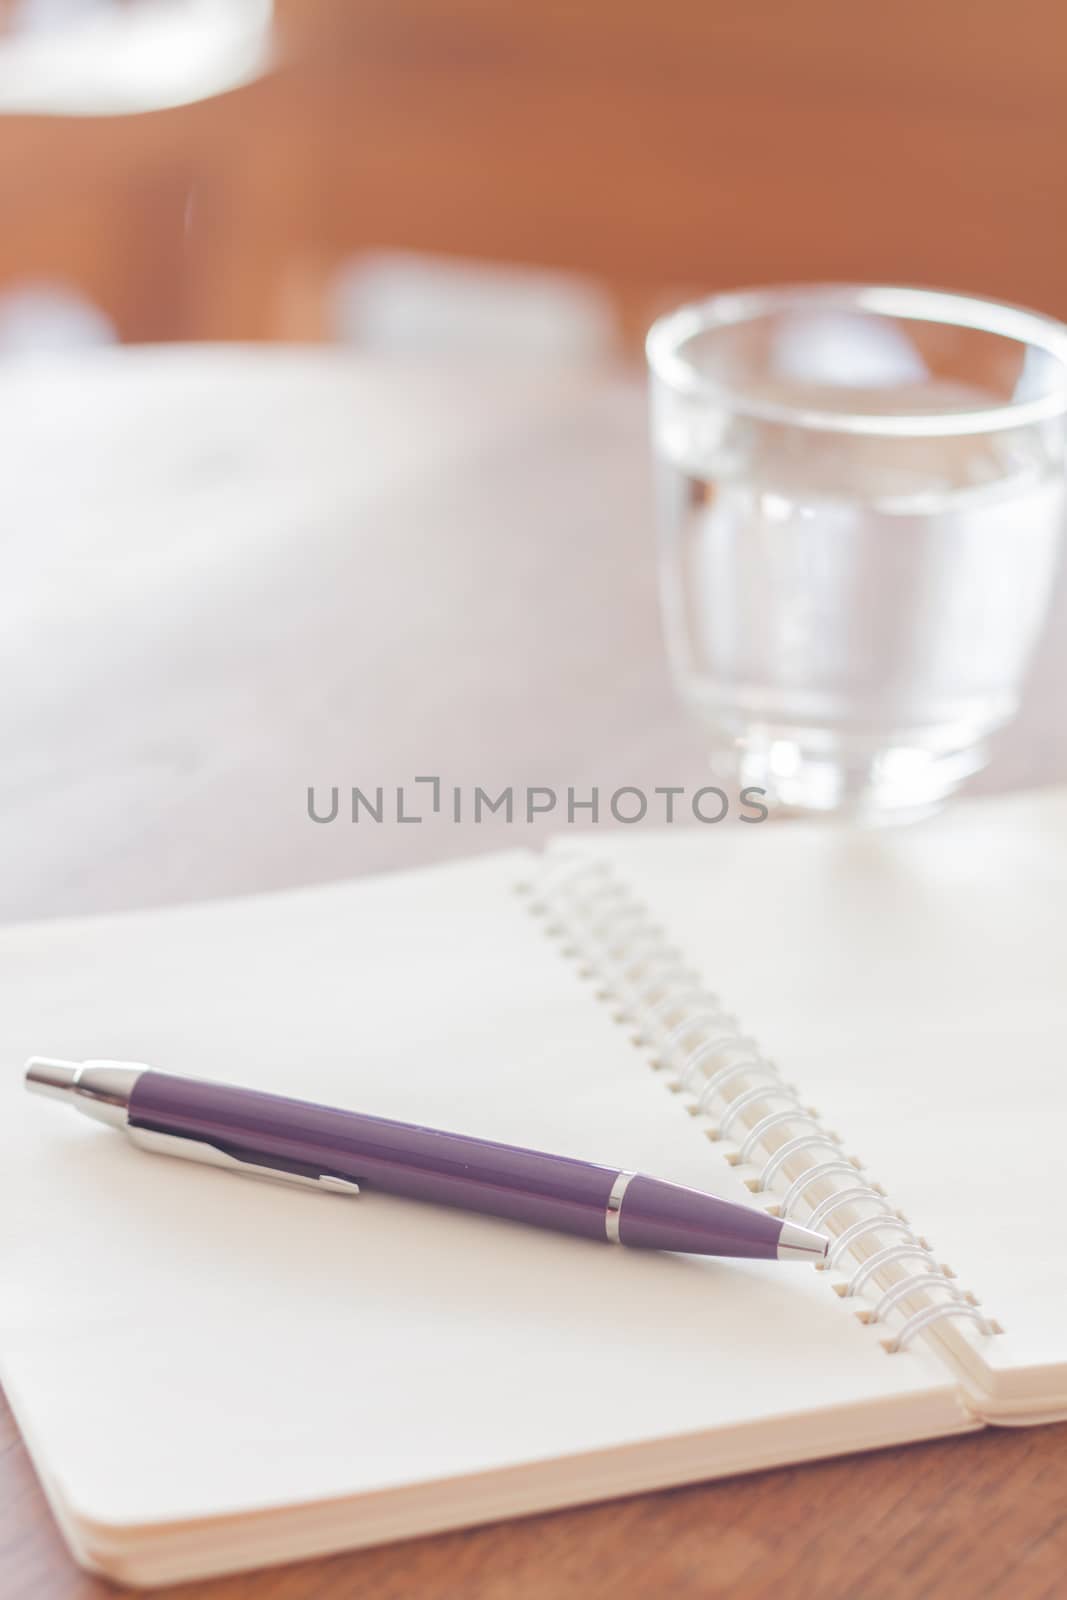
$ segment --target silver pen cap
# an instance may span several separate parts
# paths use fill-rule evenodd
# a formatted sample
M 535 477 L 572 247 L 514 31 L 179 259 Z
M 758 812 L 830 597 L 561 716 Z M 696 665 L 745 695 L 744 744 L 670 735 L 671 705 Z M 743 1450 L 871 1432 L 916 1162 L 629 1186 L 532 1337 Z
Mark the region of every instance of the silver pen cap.
M 66 1101 L 88 1116 L 112 1126 L 125 1127 L 129 1100 L 133 1087 L 144 1068 L 140 1066 L 103 1061 L 76 1063 L 50 1058 L 30 1058 L 25 1067 L 25 1085 L 30 1092 Z

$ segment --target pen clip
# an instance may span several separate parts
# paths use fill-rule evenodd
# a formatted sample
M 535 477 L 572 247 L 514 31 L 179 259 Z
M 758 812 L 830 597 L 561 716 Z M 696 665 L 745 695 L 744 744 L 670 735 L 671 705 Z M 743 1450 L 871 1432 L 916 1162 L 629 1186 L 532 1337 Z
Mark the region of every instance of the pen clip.
M 177 1135 L 129 1124 L 126 1130 L 133 1143 L 146 1150 L 221 1168 L 235 1174 L 269 1181 L 302 1186 L 318 1191 L 355 1197 L 360 1194 L 359 1184 L 352 1180 L 328 1173 L 311 1176 L 245 1160 L 206 1141 L 191 1136 Z

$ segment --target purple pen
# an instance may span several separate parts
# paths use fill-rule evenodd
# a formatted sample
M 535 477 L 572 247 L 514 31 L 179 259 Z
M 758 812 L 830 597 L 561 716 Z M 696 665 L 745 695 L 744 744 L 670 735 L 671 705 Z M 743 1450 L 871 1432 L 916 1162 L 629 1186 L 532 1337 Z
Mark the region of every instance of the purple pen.
M 142 1148 L 217 1166 L 245 1175 L 308 1185 L 321 1191 L 357 1195 L 362 1185 L 391 1194 L 495 1216 L 611 1243 L 712 1256 L 822 1261 L 829 1245 L 826 1236 L 755 1209 L 633 1172 L 238 1087 L 170 1075 L 136 1064 L 96 1061 L 79 1064 L 35 1057 L 26 1064 L 26 1085 L 31 1091 L 66 1100 L 95 1119 L 121 1129 Z

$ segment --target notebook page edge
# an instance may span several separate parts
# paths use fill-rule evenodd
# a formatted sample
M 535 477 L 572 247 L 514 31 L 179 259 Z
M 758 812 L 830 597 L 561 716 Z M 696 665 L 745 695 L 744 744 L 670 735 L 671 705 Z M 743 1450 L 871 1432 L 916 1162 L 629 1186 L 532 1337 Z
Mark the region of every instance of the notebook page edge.
M 114 1525 L 96 1523 L 65 1506 L 57 1490 L 52 1509 L 61 1510 L 64 1531 L 88 1569 L 137 1586 L 157 1586 L 289 1562 L 589 1504 L 804 1463 L 981 1431 L 985 1424 L 960 1405 L 951 1389 L 901 1402 L 898 1397 L 840 1408 L 822 1417 L 831 1424 L 813 1437 L 805 1417 L 787 1418 L 784 1442 L 781 1419 L 732 1430 L 727 1436 L 715 1431 L 648 1441 L 580 1457 L 559 1457 L 498 1472 L 428 1482 L 340 1501 L 286 1506 L 241 1516 L 196 1524 Z

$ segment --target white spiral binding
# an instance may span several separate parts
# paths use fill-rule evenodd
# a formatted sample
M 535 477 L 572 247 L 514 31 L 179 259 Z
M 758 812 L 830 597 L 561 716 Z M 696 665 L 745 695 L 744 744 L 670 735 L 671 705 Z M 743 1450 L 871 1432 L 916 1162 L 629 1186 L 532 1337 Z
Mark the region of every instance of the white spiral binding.
M 844 1298 L 856 1298 L 868 1285 L 882 1291 L 872 1310 L 861 1313 L 862 1321 L 882 1325 L 891 1314 L 904 1320 L 885 1347 L 891 1353 L 902 1350 L 919 1334 L 948 1318 L 969 1318 L 986 1335 L 999 1331 L 933 1256 L 929 1246 L 893 1208 L 880 1186 L 864 1180 L 861 1163 L 843 1153 L 840 1139 L 824 1127 L 817 1113 L 801 1104 L 798 1094 L 715 996 L 704 987 L 606 863 L 562 857 L 548 862 L 532 892 L 531 909 L 549 918 L 548 933 L 565 940 L 565 953 L 577 960 L 584 975 L 599 980 L 602 997 L 622 1006 L 617 1019 L 641 1030 L 634 1041 L 655 1051 L 654 1065 L 675 1075 L 670 1087 L 693 1098 L 689 1110 L 712 1121 L 708 1137 L 727 1142 L 740 1122 L 737 1153 L 727 1158 L 736 1167 L 750 1166 L 758 1152 L 764 1157 L 748 1186 L 755 1194 L 777 1195 L 777 1214 L 787 1218 L 798 1205 L 808 1205 L 807 1227 L 825 1226 L 843 1206 L 874 1205 L 875 1213 L 842 1226 L 831 1244 L 826 1267 L 839 1272 L 846 1255 L 852 1263 L 851 1277 L 836 1289 Z M 877 1274 L 906 1261 L 917 1267 L 895 1281 L 876 1283 Z M 785 1170 L 790 1161 L 810 1151 L 815 1158 L 787 1184 Z M 796 1127 L 795 1135 L 770 1149 L 765 1142 L 768 1134 Z M 813 1203 L 807 1191 L 830 1181 L 833 1191 Z M 912 1296 L 946 1296 L 909 1309 Z M 744 1113 L 762 1112 L 746 1127 Z M 878 1235 L 897 1235 L 891 1244 Z

